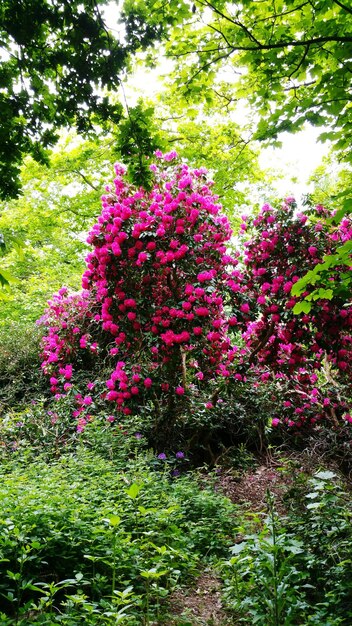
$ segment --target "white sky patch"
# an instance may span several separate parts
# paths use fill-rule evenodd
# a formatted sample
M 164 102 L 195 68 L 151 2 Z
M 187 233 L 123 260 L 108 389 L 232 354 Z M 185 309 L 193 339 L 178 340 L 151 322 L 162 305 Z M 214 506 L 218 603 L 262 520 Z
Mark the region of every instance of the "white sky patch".
M 328 143 L 322 143 L 318 141 L 318 136 L 322 132 L 322 128 L 317 129 L 307 125 L 305 129 L 295 134 L 283 133 L 278 137 L 282 144 L 281 148 L 276 147 L 262 148 L 259 160 L 261 167 L 271 170 L 275 176 L 276 173 L 283 175 L 280 179 L 273 181 L 273 186 L 281 197 L 290 196 L 294 196 L 298 202 L 301 201 L 303 196 L 313 191 L 313 187 L 309 180 L 316 168 L 321 164 L 323 157 L 327 155 L 330 147 Z

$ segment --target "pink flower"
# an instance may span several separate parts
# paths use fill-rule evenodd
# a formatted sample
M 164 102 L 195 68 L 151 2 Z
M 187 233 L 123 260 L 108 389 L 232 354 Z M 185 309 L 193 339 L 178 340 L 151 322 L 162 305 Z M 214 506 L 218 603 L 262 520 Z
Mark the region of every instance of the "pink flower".
M 134 308 L 136 307 L 136 303 L 135 299 L 131 298 L 129 298 L 124 300 L 124 304 L 125 306 L 130 308 Z
M 152 385 L 152 379 L 148 377 L 144 379 L 144 385 L 146 388 L 150 388 Z
M 280 423 L 280 419 L 278 418 L 273 418 L 271 421 L 272 428 L 273 427 L 277 427 Z
M 204 317 L 209 315 L 210 313 L 209 309 L 205 307 L 198 307 L 195 309 L 195 313 L 199 316 Z
M 283 290 L 285 293 L 289 293 L 291 291 L 293 284 L 291 281 L 289 281 L 285 283 L 283 287 Z
M 197 276 L 197 278 L 199 282 L 203 282 L 211 280 L 213 277 L 213 271 L 206 271 L 199 273 Z
M 176 151 L 172 151 L 164 155 L 164 160 L 167 162 L 169 162 L 177 158 L 178 155 Z M 156 156 L 160 156 L 156 153 L 155 154 Z M 162 157 L 162 154 L 161 155 Z
M 180 386 L 176 387 L 175 391 L 177 395 L 184 395 L 185 391 L 184 387 Z
M 140 264 L 145 262 L 148 258 L 148 254 L 145 252 L 140 252 L 137 259 L 137 264 Z
M 202 327 L 197 326 L 199 327 L 193 327 L 193 332 L 196 336 L 200 336 L 202 333 L 203 332 Z

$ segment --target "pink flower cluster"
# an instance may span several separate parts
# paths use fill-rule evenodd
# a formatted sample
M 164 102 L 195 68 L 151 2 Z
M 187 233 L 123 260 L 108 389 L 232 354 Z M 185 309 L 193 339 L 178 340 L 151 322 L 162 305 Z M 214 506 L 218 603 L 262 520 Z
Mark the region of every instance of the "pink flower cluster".
M 323 256 L 334 252 L 336 246 L 352 238 L 351 220 L 346 217 L 336 229 L 330 231 L 324 220 L 332 215 L 319 205 L 309 214 L 297 214 L 294 200 L 289 197 L 278 211 L 265 204 L 258 216 L 246 224 L 251 236 L 244 244 L 245 282 L 245 293 L 254 308 L 252 322 L 246 325 L 243 335 L 247 346 L 252 354 L 251 361 L 258 371 L 265 370 L 270 371 L 270 380 L 276 380 L 281 392 L 282 401 L 272 425 L 283 424 L 300 427 L 305 424 L 314 424 L 327 417 L 335 426 L 347 413 L 348 408 L 345 398 L 351 395 L 352 358 L 352 305 L 347 306 L 343 294 L 334 296 L 331 300 L 324 298 L 314 300 L 309 314 L 293 315 L 293 309 L 299 298 L 291 296 L 291 289 L 296 282 L 317 264 L 322 262 Z M 318 389 L 319 376 L 325 387 Z M 345 393 L 337 389 L 340 384 Z M 288 396 L 284 397 L 283 388 Z
M 273 403 L 272 425 L 302 426 L 315 424 L 326 418 L 335 424 L 351 420 L 346 398 L 351 393 L 352 333 L 352 309 L 337 295 L 330 299 L 316 299 L 309 314 L 293 315 L 293 309 L 298 299 L 290 295 L 293 285 L 337 246 L 352 238 L 351 221 L 346 218 L 333 231 L 326 226 L 327 211 L 319 206 L 313 215 L 296 213 L 294 199 L 287 199 L 278 211 L 266 204 L 256 217 L 244 221 L 240 230 L 244 239 L 242 257 L 238 249 L 233 255 L 228 252 L 232 232 L 203 169 L 192 169 L 178 162 L 176 153 L 164 154 L 157 152 L 157 163 L 151 166 L 155 183 L 150 193 L 126 183 L 124 166 L 116 165 L 114 182 L 102 198 L 102 212 L 87 238 L 93 248 L 86 260 L 87 267 L 82 280 L 83 293 L 70 295 L 63 288 L 51 301 L 43 319 L 48 330 L 43 342 L 43 369 L 50 378 L 51 389 L 58 398 L 66 394 L 73 394 L 79 430 L 83 430 L 95 406 L 109 402 L 109 413 L 130 415 L 151 403 L 158 418 L 165 412 L 170 421 L 175 420 L 200 389 L 204 390 L 206 408 L 212 410 L 221 399 L 216 391 L 214 400 L 205 397 L 210 384 L 226 392 L 239 383 L 266 387 L 270 382 L 277 390 Z M 84 391 L 78 388 L 79 371 L 96 372 L 99 368 L 107 374 L 96 386 L 91 380 Z
M 49 331 L 44 340 L 43 365 L 45 371 L 57 380 L 53 392 L 63 394 L 64 377 L 58 371 L 69 363 L 74 369 L 87 360 L 86 352 L 103 353 L 111 369 L 103 399 L 113 402 L 117 412 L 128 414 L 135 412 L 150 399 L 162 399 L 163 405 L 172 406 L 171 396 L 187 396 L 190 383 L 210 380 L 217 371 L 223 373 L 223 361 L 227 361 L 230 344 L 227 334 L 227 317 L 224 310 L 225 289 L 231 264 L 237 262 L 226 254 L 227 245 L 232 233 L 227 218 L 221 214 L 221 207 L 210 190 L 211 182 L 206 180 L 206 169 L 191 170 L 187 165 L 174 163 L 176 156 L 172 153 L 164 156 L 158 152 L 160 165 L 152 165 L 156 184 L 150 193 L 134 188 L 125 181 L 123 167 L 117 164 L 114 185 L 107 188 L 102 200 L 102 212 L 87 238 L 93 249 L 86 259 L 87 267 L 82 279 L 83 293 L 70 304 L 60 294 L 53 299 L 46 314 Z

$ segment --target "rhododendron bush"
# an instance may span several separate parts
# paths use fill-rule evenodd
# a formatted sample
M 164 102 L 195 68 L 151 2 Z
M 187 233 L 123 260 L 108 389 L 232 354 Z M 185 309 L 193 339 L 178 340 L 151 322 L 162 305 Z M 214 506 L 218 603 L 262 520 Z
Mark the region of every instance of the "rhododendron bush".
M 304 214 L 297 212 L 294 199 L 288 198 L 278 211 L 265 204 L 256 217 L 241 225 L 242 232 L 250 231 L 250 237 L 244 244 L 245 281 L 249 300 L 252 306 L 256 304 L 256 313 L 248 323 L 243 335 L 251 354 L 250 361 L 258 372 L 262 371 L 261 380 L 277 380 L 278 395 L 274 400 L 279 403 L 272 425 L 281 423 L 299 427 L 305 424 L 314 424 L 325 418 L 336 426 L 341 418 L 352 423 L 348 408 L 348 400 L 351 396 L 352 316 L 352 306 L 336 293 L 331 300 L 327 299 L 331 295 L 322 289 L 321 298 L 314 299 L 307 308 L 306 303 L 291 295 L 293 285 L 320 262 L 325 254 L 333 254 L 336 247 L 352 239 L 352 224 L 350 219 L 344 219 L 338 228 L 329 231 L 327 223 L 330 214 L 320 205 Z M 298 315 L 293 314 L 293 309 L 301 311 Z M 316 288 L 311 284 L 311 292 Z M 302 295 L 309 297 L 308 291 Z
M 346 398 L 350 392 L 352 310 L 337 298 L 316 300 L 309 314 L 292 314 L 298 299 L 290 295 L 295 282 L 341 242 L 351 238 L 351 223 L 345 218 L 337 231 L 329 232 L 324 219 L 326 212 L 319 206 L 311 216 L 295 214 L 295 205 L 290 199 L 277 211 L 265 205 L 257 217 L 242 223 L 243 243 L 233 239 L 229 223 L 211 189 L 205 169 L 192 169 L 178 161 L 175 152 L 164 155 L 157 152 L 157 165 L 151 165 L 155 185 L 150 193 L 126 183 L 124 166 L 116 165 L 114 182 L 102 199 L 102 212 L 87 239 L 94 249 L 88 256 L 80 294 L 69 294 L 64 287 L 52 300 L 42 320 L 48 330 L 43 340 L 43 370 L 50 378 L 51 388 L 57 399 L 67 395 L 75 402 L 73 414 L 81 431 L 97 410 L 103 408 L 109 421 L 143 413 L 147 408 L 153 415 L 157 430 L 171 435 L 173 426 L 199 407 L 210 412 L 231 411 L 231 398 L 246 393 L 246 388 L 272 389 L 272 412 L 265 417 L 275 425 L 284 424 L 300 426 L 327 419 L 336 424 L 341 420 L 350 420 Z

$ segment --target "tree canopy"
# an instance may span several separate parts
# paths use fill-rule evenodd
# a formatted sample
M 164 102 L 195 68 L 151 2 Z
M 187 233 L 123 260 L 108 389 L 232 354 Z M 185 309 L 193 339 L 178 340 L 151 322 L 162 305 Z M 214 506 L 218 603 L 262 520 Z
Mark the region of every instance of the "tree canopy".
M 157 25 L 146 25 L 131 37 L 130 43 L 122 42 L 106 24 L 101 10 L 108 3 L 104 0 L 76 0 L 51 2 L 47 0 L 4 0 L 0 7 L 0 198 L 15 197 L 19 194 L 19 172 L 24 154 L 31 154 L 37 161 L 44 162 L 48 159 L 46 149 L 57 142 L 59 127 L 74 127 L 84 133 L 94 130 L 94 124 L 105 125 L 107 121 L 120 122 L 123 108 L 116 98 L 107 95 L 117 89 L 122 71 L 128 66 L 128 59 L 131 52 L 152 42 L 160 34 Z
M 352 128 L 351 87 L 352 65 L 352 8 L 346 3 L 335 0 L 295 0 L 288 2 L 265 0 L 244 0 L 240 3 L 229 3 L 224 0 L 194 0 L 193 4 L 182 2 L 164 4 L 162 0 L 133 1 L 128 3 L 152 21 L 156 13 L 161 16 L 166 44 L 166 54 L 176 60 L 176 89 L 192 102 L 220 98 L 226 106 L 242 97 L 250 104 L 257 118 L 255 138 L 274 140 L 281 131 L 297 131 L 307 121 L 316 126 L 325 126 L 321 139 L 330 139 L 345 158 L 350 158 L 349 150 Z M 175 18 L 179 23 L 174 26 Z

